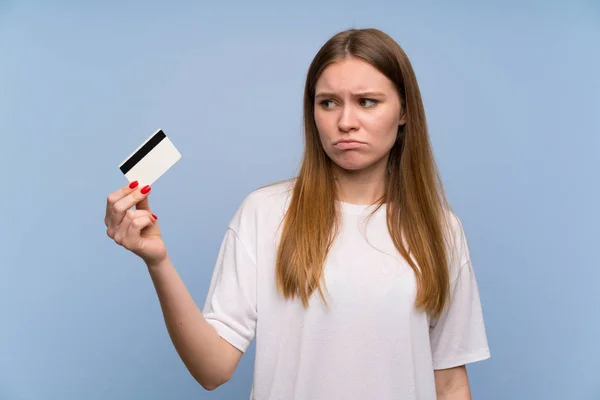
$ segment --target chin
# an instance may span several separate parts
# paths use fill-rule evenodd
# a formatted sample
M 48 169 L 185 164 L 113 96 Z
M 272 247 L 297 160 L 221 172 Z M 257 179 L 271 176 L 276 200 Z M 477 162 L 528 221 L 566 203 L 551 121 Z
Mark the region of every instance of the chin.
M 337 167 L 346 171 L 353 172 L 364 170 L 371 169 L 375 167 L 379 164 L 382 159 L 378 158 L 373 159 L 369 157 L 364 157 L 364 155 L 354 154 L 349 154 L 347 153 L 342 156 L 338 154 L 334 157 L 330 157 L 333 162 Z
M 359 171 L 367 168 L 371 166 L 373 164 L 372 163 L 356 161 L 358 162 L 356 162 L 345 160 L 337 160 L 333 159 L 333 162 L 340 168 L 347 171 Z

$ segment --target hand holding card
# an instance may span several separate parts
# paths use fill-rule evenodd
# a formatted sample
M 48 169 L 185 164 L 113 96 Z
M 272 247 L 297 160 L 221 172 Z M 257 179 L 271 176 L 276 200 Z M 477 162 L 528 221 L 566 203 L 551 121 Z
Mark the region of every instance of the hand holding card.
M 107 230 L 107 235 L 117 243 L 142 258 L 149 266 L 158 265 L 167 258 L 167 251 L 157 223 L 157 216 L 153 214 L 148 201 L 151 185 L 181 158 L 180 153 L 161 129 L 152 135 L 126 159 L 118 166 L 130 183 L 122 187 L 109 195 L 107 201 L 105 223 Z

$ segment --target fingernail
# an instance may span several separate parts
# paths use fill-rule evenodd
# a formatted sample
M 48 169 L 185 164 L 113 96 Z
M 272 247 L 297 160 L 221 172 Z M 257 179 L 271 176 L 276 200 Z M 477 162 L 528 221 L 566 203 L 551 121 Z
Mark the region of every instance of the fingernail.
M 141 193 L 143 194 L 147 194 L 149 191 L 150 193 L 151 187 L 148 185 L 147 185 L 141 189 Z
M 152 214 L 152 215 L 154 219 L 158 219 L 158 217 L 154 214 Z
M 130 183 L 129 188 L 133 189 L 134 188 L 138 186 L 138 181 L 134 181 Z

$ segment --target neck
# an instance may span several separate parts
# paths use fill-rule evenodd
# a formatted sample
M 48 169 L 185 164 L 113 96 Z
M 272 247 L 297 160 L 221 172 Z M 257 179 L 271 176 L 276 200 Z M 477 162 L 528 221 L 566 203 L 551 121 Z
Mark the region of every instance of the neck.
M 347 203 L 365 205 L 374 203 L 384 195 L 387 182 L 387 158 L 368 168 L 357 170 L 346 170 L 341 168 L 334 164 L 334 171 L 337 187 L 338 200 Z

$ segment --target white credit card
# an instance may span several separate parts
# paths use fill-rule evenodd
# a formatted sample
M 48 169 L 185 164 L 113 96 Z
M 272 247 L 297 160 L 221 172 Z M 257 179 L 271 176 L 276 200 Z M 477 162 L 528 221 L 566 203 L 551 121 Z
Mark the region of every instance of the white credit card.
M 163 131 L 164 130 L 160 129 L 154 133 L 120 164 L 119 168 L 129 182 L 138 181 L 140 187 L 147 185 L 151 185 L 178 161 L 182 158 L 180 153 Z

